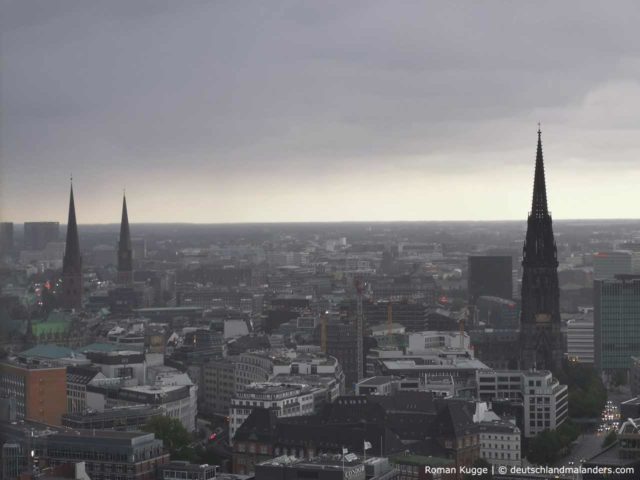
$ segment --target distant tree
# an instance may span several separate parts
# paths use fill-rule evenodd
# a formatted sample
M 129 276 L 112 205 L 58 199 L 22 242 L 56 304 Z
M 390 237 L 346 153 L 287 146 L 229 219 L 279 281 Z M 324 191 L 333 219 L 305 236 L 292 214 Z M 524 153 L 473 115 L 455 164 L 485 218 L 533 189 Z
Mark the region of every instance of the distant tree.
M 614 387 L 625 385 L 627 384 L 627 375 L 625 371 L 621 370 L 616 370 L 613 376 L 611 382 Z
M 557 432 L 546 430 L 539 434 L 530 441 L 527 455 L 527 459 L 532 463 L 540 465 L 548 465 L 557 461 L 562 447 Z
M 611 445 L 617 441 L 617 434 L 616 430 L 611 430 L 607 435 L 604 440 L 602 444 L 602 448 L 605 448 Z
M 188 459 L 191 455 L 189 445 L 191 441 L 191 436 L 179 420 L 164 416 L 157 416 L 150 419 L 143 428 L 144 431 L 154 433 L 156 437 L 162 440 L 165 448 L 170 452 L 172 458 L 179 459 Z
M 561 445 L 563 449 L 567 447 L 578 438 L 580 434 L 580 430 L 578 426 L 570 420 L 567 420 L 555 430 Z
M 592 418 L 599 417 L 605 405 L 607 397 L 606 389 L 600 377 L 597 372 L 592 366 L 571 362 L 566 362 L 561 370 L 558 374 L 559 381 L 567 385 L 568 389 L 569 416 L 575 418 Z

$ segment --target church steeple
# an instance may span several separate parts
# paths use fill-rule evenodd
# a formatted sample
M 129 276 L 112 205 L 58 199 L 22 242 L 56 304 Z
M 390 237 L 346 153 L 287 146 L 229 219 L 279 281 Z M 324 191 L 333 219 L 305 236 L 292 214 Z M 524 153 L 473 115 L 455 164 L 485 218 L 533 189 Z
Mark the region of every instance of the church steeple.
M 123 195 L 122 215 L 121 218 L 120 235 L 118 245 L 118 283 L 125 285 L 130 285 L 133 280 L 132 248 L 128 215 L 126 199 L 126 195 Z
M 563 347 L 560 326 L 559 294 L 557 249 L 553 232 L 551 215 L 548 210 L 541 133 L 539 128 L 535 168 L 532 205 L 528 220 L 526 236 L 523 248 L 523 273 L 522 280 L 521 335 L 522 369 L 539 368 L 556 371 L 560 368 L 563 355 Z
M 536 159 L 534 182 L 532 205 L 531 214 L 536 218 L 542 218 L 548 214 L 546 188 L 544 166 L 540 127 L 538 130 L 538 139 Z
M 77 224 L 73 188 L 73 184 L 71 183 L 65 250 L 63 260 L 63 304 L 64 308 L 73 309 L 80 309 L 82 306 L 82 260 L 80 252 L 79 236 Z
M 557 266 L 557 251 L 554 238 L 551 215 L 548 210 L 544 163 L 542 149 L 541 132 L 538 128 L 538 138 L 531 210 L 529 214 L 527 232 L 523 255 L 523 264 Z

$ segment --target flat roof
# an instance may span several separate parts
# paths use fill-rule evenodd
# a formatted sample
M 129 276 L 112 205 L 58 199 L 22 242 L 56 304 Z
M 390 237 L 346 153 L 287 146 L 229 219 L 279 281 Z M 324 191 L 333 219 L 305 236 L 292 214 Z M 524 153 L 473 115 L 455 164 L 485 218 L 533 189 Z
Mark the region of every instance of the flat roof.
M 399 378 L 394 376 L 375 376 L 363 380 L 356 385 L 363 386 L 373 386 L 382 385 L 390 382 L 394 380 L 399 380 Z

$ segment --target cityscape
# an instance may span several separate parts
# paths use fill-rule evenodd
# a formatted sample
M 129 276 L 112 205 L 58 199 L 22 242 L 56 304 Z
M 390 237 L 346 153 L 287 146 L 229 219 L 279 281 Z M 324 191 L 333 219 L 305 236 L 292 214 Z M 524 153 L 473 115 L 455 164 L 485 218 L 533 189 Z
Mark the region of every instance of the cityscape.
M 9 32 L 2 48 L 2 122 L 0 224 L 0 476 L 4 480 L 300 480 L 640 479 L 640 220 L 629 216 L 604 175 L 580 198 L 569 184 L 596 162 L 579 164 L 579 154 L 561 163 L 568 143 L 552 130 L 568 128 L 557 111 L 540 123 L 529 115 L 544 112 L 533 105 L 482 152 L 515 152 L 523 177 L 506 161 L 476 169 L 456 154 L 459 146 L 486 131 L 470 132 L 463 121 L 449 157 L 414 161 L 428 176 L 416 176 L 392 154 L 398 147 L 378 140 L 353 109 L 351 121 L 364 123 L 345 141 L 337 120 L 313 138 L 296 108 L 307 105 L 311 118 L 327 114 L 303 94 L 308 85 L 291 79 L 292 104 L 280 105 L 296 122 L 281 135 L 278 128 L 250 132 L 262 111 L 244 110 L 243 84 L 254 66 L 229 44 L 214 63 L 226 66 L 234 82 L 204 89 L 228 88 L 219 106 L 228 122 L 223 127 L 213 113 L 200 127 L 219 126 L 211 149 L 229 156 L 224 162 L 214 155 L 194 161 L 187 131 L 206 109 L 187 103 L 165 118 L 146 101 L 173 98 L 160 76 L 123 97 L 114 76 L 104 92 L 102 64 L 70 62 L 60 51 L 98 53 L 102 41 L 114 48 L 142 36 L 139 71 L 122 59 L 131 80 L 157 67 L 155 55 L 182 66 L 174 47 L 213 48 L 184 40 L 211 22 L 225 34 L 250 27 L 270 33 L 268 45 L 288 46 L 298 41 L 306 57 L 330 39 L 309 36 L 316 24 L 342 28 L 334 31 L 345 43 L 337 50 L 347 56 L 349 33 L 380 46 L 377 30 L 393 25 L 393 44 L 423 30 L 413 15 L 472 10 L 469 21 L 484 12 L 462 3 L 450 11 L 431 1 L 425 11 L 382 4 L 313 6 L 212 2 L 96 2 L 94 6 L 5 0 L 0 8 L 1 28 Z M 151 110 L 138 118 L 129 110 L 114 123 L 103 119 L 100 135 L 75 123 L 94 107 L 111 115 L 111 104 L 134 102 Z M 39 70 L 71 72 L 76 82 L 99 85 L 67 99 L 63 79 L 44 95 Z M 287 51 L 271 51 L 257 40 L 250 44 L 271 74 L 286 70 Z M 175 154 L 174 164 L 149 160 L 141 127 L 149 127 L 159 152 Z M 547 24 L 525 7 L 509 6 L 526 32 Z M 34 32 L 49 33 L 58 63 L 40 58 L 45 41 Z M 406 139 L 430 122 L 407 127 L 404 154 L 425 146 Z M 634 170 L 621 159 L 617 181 L 633 183 Z M 279 94 L 267 83 L 255 91 L 257 104 Z M 465 175 L 477 176 L 477 188 L 450 187 Z M 403 191 L 422 181 L 429 202 Z M 23 99 L 51 95 L 50 104 L 27 105 Z M 42 129 L 26 121 L 35 113 L 50 122 Z M 70 128 L 60 98 L 78 115 Z M 361 93 L 346 80 L 344 101 Z M 493 19 L 468 28 L 494 32 Z M 90 144 L 97 154 L 66 162 L 60 156 L 82 157 Z M 444 43 L 450 36 L 439 27 L 433 37 Z M 325 135 L 336 136 L 335 146 L 319 145 Z M 407 59 L 400 56 L 386 66 L 391 71 Z M 574 22 L 591 24 L 585 9 Z M 281 23 L 288 26 L 286 42 L 280 43 Z M 615 17 L 621 38 L 628 24 Z M 594 205 L 612 206 L 607 218 Z M 348 153 L 361 140 L 361 155 Z M 211 164 L 221 173 L 206 179 Z M 121 159 L 104 160 L 119 150 Z M 314 164 L 321 153 L 331 159 Z M 265 155 L 250 156 L 263 146 Z

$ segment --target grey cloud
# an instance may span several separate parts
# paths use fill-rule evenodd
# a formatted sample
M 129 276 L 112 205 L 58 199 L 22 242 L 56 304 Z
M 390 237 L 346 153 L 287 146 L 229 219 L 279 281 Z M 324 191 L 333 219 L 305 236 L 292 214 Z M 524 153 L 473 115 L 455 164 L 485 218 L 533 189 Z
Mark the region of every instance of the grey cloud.
M 141 174 L 148 168 L 195 169 L 229 175 L 245 170 L 268 174 L 305 169 L 342 171 L 383 168 L 390 157 L 411 168 L 440 169 L 439 156 L 448 155 L 450 167 L 477 168 L 469 154 L 495 151 L 495 164 L 503 163 L 501 152 L 533 148 L 536 115 L 547 113 L 558 132 L 571 132 L 572 114 L 583 111 L 591 92 L 634 77 L 638 50 L 635 21 L 640 9 L 636 2 L 618 2 L 615 9 L 601 2 L 471 2 L 275 2 L 122 1 L 99 2 L 2 1 L 2 30 L 0 99 L 2 128 L 0 134 L 4 182 L 14 184 L 43 164 L 100 175 L 118 166 Z

